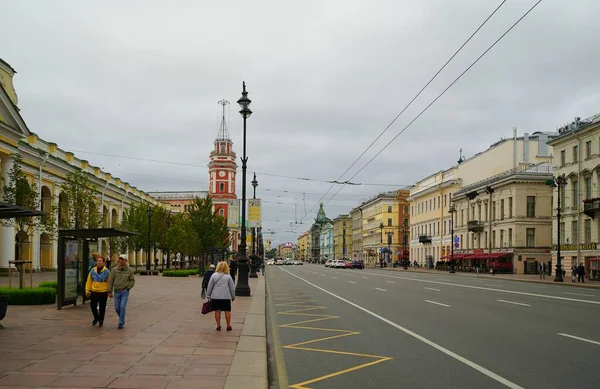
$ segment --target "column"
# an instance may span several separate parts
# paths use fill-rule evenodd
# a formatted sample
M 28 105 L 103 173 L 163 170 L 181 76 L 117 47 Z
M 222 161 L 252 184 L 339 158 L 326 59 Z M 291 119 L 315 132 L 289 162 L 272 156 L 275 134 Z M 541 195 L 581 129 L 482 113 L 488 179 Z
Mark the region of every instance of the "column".
M 32 250 L 32 265 L 34 269 L 40 270 L 41 268 L 41 258 L 40 239 L 40 235 L 41 235 L 40 231 L 36 230 L 34 230 L 32 234 L 32 242 L 31 244 L 33 245 Z
M 56 233 L 52 242 L 52 267 L 57 270 L 58 267 L 58 233 Z M 61 191 L 57 184 L 54 187 L 54 196 L 52 200 L 54 206 L 60 213 L 59 204 L 59 198 Z
M 8 268 L 8 263 L 10 260 L 14 260 L 15 238 L 15 228 L 11 226 L 2 226 L 0 229 L 0 268 Z M 4 182 L 10 182 L 9 173 L 14 164 L 14 160 L 9 156 L 1 159 L 1 176 Z

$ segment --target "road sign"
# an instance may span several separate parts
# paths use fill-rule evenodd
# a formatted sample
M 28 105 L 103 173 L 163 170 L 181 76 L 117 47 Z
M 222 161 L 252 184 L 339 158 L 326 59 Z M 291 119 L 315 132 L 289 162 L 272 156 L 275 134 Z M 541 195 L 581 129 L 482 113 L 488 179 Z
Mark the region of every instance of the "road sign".
M 460 246 L 458 242 L 455 242 L 454 245 L 455 248 L 459 248 L 459 246 Z
M 454 238 L 454 242 L 457 243 L 461 242 L 460 241 L 460 237 L 459 236 L 455 236 Z

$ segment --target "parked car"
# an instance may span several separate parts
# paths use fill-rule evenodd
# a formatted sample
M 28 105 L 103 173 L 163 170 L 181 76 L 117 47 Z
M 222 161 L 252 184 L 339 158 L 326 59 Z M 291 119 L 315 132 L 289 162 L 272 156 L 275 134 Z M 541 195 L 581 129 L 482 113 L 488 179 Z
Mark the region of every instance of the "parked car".
M 352 267 L 352 262 L 348 260 L 345 260 L 344 263 L 346 269 L 351 269 Z
M 364 269 L 364 262 L 361 260 L 356 260 L 352 261 L 352 269 Z
M 276 259 L 275 264 L 276 265 L 283 265 L 284 263 L 285 262 L 281 259 Z
M 325 263 L 325 267 L 333 267 L 332 264 L 333 266 L 333 261 L 331 260 L 327 260 Z
M 334 260 L 333 263 L 334 264 L 330 267 L 337 268 L 345 268 L 345 262 L 342 260 Z

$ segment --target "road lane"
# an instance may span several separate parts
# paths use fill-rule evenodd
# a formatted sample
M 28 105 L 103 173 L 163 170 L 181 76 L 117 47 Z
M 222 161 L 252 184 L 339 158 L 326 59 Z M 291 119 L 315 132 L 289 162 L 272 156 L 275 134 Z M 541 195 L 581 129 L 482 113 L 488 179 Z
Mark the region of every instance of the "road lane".
M 366 388 L 502 388 L 506 387 L 460 362 L 383 322 L 329 295 L 278 269 L 274 269 L 266 273 L 269 286 L 269 299 L 273 302 L 279 338 L 284 348 L 283 353 L 290 387 L 361 389 Z M 311 275 L 321 282 L 335 282 L 331 279 L 324 279 L 319 276 Z M 357 356 L 352 354 L 371 355 L 376 357 Z M 390 358 L 380 362 L 377 357 Z M 350 289 L 356 285 L 345 283 Z M 361 367 L 369 363 L 376 364 Z
M 545 382 L 550 387 L 564 381 L 564 386 L 569 386 L 573 381 L 569 374 L 561 373 L 567 365 L 578 366 L 582 376 L 576 378 L 582 383 L 577 387 L 592 387 L 586 379 L 589 371 L 593 371 L 594 367 L 590 365 L 599 350 L 590 344 L 573 341 L 556 334 L 566 333 L 592 340 L 599 340 L 595 324 L 598 320 L 598 307 L 579 300 L 554 300 L 537 296 L 540 292 L 507 296 L 505 292 L 520 287 L 513 282 L 501 290 L 495 288 L 471 289 L 455 285 L 463 279 L 434 285 L 441 292 L 426 290 L 423 286 L 432 284 L 403 278 L 394 279 L 397 284 L 386 284 L 387 294 L 376 290 L 389 276 L 370 271 L 371 279 L 354 284 L 331 282 L 325 283 L 312 279 L 294 268 L 285 268 L 316 284 L 353 301 L 422 334 L 435 341 L 474 360 L 485 361 L 485 366 L 497 366 L 504 376 L 513 377 L 519 383 L 526 382 L 526 387 L 542 387 Z M 450 305 L 446 307 L 425 303 L 424 299 Z M 520 305 L 498 302 L 499 299 L 524 304 Z M 534 360 L 535 366 L 529 366 Z M 524 370 L 531 374 L 522 374 Z

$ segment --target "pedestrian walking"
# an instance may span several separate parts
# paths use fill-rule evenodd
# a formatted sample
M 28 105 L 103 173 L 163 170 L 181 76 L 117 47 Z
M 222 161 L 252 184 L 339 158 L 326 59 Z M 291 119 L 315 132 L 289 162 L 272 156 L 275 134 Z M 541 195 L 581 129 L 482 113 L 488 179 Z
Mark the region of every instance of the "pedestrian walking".
M 211 300 L 213 309 L 215 310 L 215 318 L 217 326 L 216 330 L 221 332 L 221 312 L 224 312 L 227 325 L 227 331 L 231 331 L 231 303 L 235 298 L 235 286 L 232 277 L 229 275 L 230 271 L 229 265 L 224 261 L 218 264 L 214 275 L 212 275 L 209 281 L 207 289 L 207 298 Z
M 126 309 L 130 291 L 135 285 L 134 271 L 128 265 L 126 256 L 122 254 L 119 256 L 118 265 L 109 275 L 108 283 L 109 297 L 113 298 L 113 291 L 114 293 L 114 300 L 115 310 L 119 318 L 118 325 L 118 329 L 122 329 L 125 323 Z
M 229 264 L 230 274 L 231 278 L 235 284 L 235 280 L 238 268 L 238 264 L 236 259 L 232 258 Z
M 541 263 L 540 266 L 540 279 L 545 279 L 545 263 Z
M 581 261 L 577 269 L 578 278 L 578 282 L 580 282 L 584 283 L 586 281 L 584 280 L 585 274 L 585 268 L 582 262 L 581 264 Z
M 576 280 L 578 271 L 577 270 L 577 266 L 574 264 L 573 264 L 571 269 L 572 273 L 572 282 L 573 284 Z
M 203 277 L 202 284 L 202 288 L 201 297 L 203 300 L 206 296 L 206 292 L 211 277 L 215 272 L 215 265 L 211 264 L 208 271 L 206 271 Z
M 96 261 L 96 266 L 92 268 L 88 274 L 88 276 L 85 288 L 87 297 L 91 299 L 91 309 L 94 319 L 92 323 L 93 327 L 97 324 L 102 328 L 105 316 L 105 312 L 109 289 L 108 284 L 108 280 L 110 273 L 106 267 L 104 258 L 100 256 L 97 256 Z

